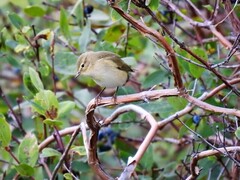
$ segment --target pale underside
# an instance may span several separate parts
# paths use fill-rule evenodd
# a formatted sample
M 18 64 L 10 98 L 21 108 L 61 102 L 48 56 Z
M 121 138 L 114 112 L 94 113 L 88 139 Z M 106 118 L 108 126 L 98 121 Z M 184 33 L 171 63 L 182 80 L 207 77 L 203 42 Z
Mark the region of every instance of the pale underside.
M 119 69 L 116 65 L 116 64 L 109 60 L 98 59 L 95 63 L 90 65 L 89 68 L 91 68 L 91 71 L 86 70 L 82 75 L 90 76 L 97 84 L 103 87 L 109 88 L 113 88 L 124 85 L 128 79 L 128 73 L 125 71 Z M 107 63 L 104 63 L 104 61 L 107 61 Z

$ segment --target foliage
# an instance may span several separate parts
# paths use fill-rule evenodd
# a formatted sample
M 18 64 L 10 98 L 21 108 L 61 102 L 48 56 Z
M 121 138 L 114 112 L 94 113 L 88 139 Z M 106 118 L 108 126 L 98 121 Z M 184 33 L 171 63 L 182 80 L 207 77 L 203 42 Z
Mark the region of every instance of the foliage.
M 89 102 L 100 92 L 100 88 L 88 77 L 82 77 L 75 79 L 77 57 L 82 53 L 89 50 L 96 51 L 110 51 L 120 55 L 134 70 L 126 86 L 120 87 L 117 95 L 127 95 L 138 94 L 139 99 L 129 102 L 143 108 L 159 123 L 169 118 L 174 119 L 159 129 L 139 162 L 135 170 L 139 179 L 173 179 L 190 177 L 190 166 L 193 160 L 190 156 L 211 149 L 225 147 L 232 147 L 239 142 L 240 137 L 239 118 L 239 96 L 233 87 L 239 88 L 239 55 L 230 56 L 230 52 L 236 50 L 231 46 L 237 38 L 236 26 L 232 26 L 234 18 L 231 16 L 218 25 L 218 30 L 204 20 L 213 18 L 212 23 L 218 22 L 226 17 L 228 6 L 221 1 L 217 16 L 213 14 L 216 10 L 212 1 L 207 4 L 200 1 L 191 1 L 201 14 L 194 10 L 188 1 L 169 1 L 169 6 L 166 0 L 149 0 L 144 4 L 141 0 L 123 1 L 116 2 L 117 6 L 138 22 L 135 26 L 130 21 L 114 10 L 114 6 L 104 0 L 98 1 L 83 0 L 73 1 L 5 0 L 0 2 L 0 92 L 1 96 L 0 103 L 0 178 L 5 179 L 26 178 L 49 179 L 60 160 L 70 141 L 70 135 L 74 133 L 80 123 L 86 121 L 86 108 Z M 116 123 L 112 122 L 110 126 L 101 129 L 97 138 L 98 156 L 105 169 L 111 176 L 118 177 L 128 165 L 129 159 L 134 156 L 147 133 L 149 129 L 149 125 L 144 118 L 132 112 L 127 112 L 117 118 Z M 93 179 L 97 176 L 87 163 L 88 154 L 82 133 L 79 134 L 71 146 L 63 161 L 64 165 L 58 172 L 58 179 Z M 225 152 L 221 154 L 202 158 L 198 163 L 200 173 L 196 175 L 201 179 L 231 178 L 235 176 L 229 174 L 239 167 L 232 165 L 239 165 L 239 155 Z M 177 87 L 173 69 L 169 60 L 169 56 L 176 56 L 177 63 L 186 92 L 168 97 L 158 96 L 151 99 L 139 95 L 142 91 L 150 92 L 156 90 L 171 90 Z M 95 112 L 95 119 L 100 123 L 117 109 L 128 103 L 121 103 L 121 105 L 101 106 Z M 142 24 L 159 33 L 172 49 L 171 54 L 155 37 L 143 32 L 137 27 Z M 220 86 L 220 91 L 215 92 L 205 99 L 198 98 Z M 233 12 L 239 20 L 239 10 L 240 6 L 236 4 Z M 113 90 L 104 91 L 103 96 L 112 96 Z M 190 101 L 186 96 L 197 97 L 199 101 Z M 181 114 L 181 110 L 193 106 L 190 111 Z M 232 83 L 232 87 L 226 87 L 226 81 Z M 177 9 L 169 11 L 174 5 Z M 221 108 L 227 112 L 216 111 Z M 229 109 L 236 112 L 229 113 Z M 188 22 L 185 16 L 190 17 Z M 173 34 L 168 34 L 167 29 Z M 239 51 L 239 39 L 237 47 Z M 213 106 L 218 108 L 208 108 Z

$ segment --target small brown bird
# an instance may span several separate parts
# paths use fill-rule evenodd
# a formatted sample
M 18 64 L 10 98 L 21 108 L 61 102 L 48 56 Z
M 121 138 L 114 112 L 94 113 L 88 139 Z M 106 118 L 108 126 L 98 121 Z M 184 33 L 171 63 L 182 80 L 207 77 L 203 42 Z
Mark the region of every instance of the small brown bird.
M 114 53 L 106 51 L 100 51 L 96 52 L 90 51 L 84 53 L 79 56 L 77 63 L 77 71 L 76 78 L 80 75 L 88 76 L 92 78 L 96 83 L 102 87 L 103 87 L 103 90 L 99 93 L 98 97 L 103 92 L 105 88 L 117 88 L 116 90 L 117 92 L 118 87 L 123 85 L 128 81 L 129 77 L 129 73 L 133 71 L 130 66 L 125 63 L 121 58 L 120 56 Z

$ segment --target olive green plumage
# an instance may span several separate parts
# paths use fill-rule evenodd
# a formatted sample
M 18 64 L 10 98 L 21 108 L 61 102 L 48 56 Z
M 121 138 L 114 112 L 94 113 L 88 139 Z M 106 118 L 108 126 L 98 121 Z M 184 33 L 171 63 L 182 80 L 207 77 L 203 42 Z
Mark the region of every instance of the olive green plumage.
M 109 88 L 113 88 L 117 87 L 122 86 L 128 81 L 129 77 L 129 73 L 133 71 L 130 66 L 125 63 L 121 58 L 120 56 L 114 53 L 106 51 L 100 51 L 96 52 L 90 51 L 84 53 L 78 58 L 77 65 L 77 73 L 76 77 L 80 76 L 78 75 L 83 75 L 91 77 L 97 84 L 103 87 Z

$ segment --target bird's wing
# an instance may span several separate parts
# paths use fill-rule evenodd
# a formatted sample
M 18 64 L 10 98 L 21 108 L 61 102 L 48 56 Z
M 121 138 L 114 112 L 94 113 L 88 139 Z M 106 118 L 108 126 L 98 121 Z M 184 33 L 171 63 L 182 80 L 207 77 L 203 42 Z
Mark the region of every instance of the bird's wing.
M 118 69 L 123 70 L 129 72 L 133 72 L 133 71 L 130 66 L 125 63 L 121 58 L 120 56 L 114 53 L 113 53 L 106 51 L 106 53 L 102 53 L 102 54 L 98 56 L 99 58 L 98 60 L 100 61 L 104 59 L 105 60 L 110 60 L 116 63 L 116 64 L 120 64 L 117 62 L 121 61 L 122 62 L 121 65 L 117 67 Z

